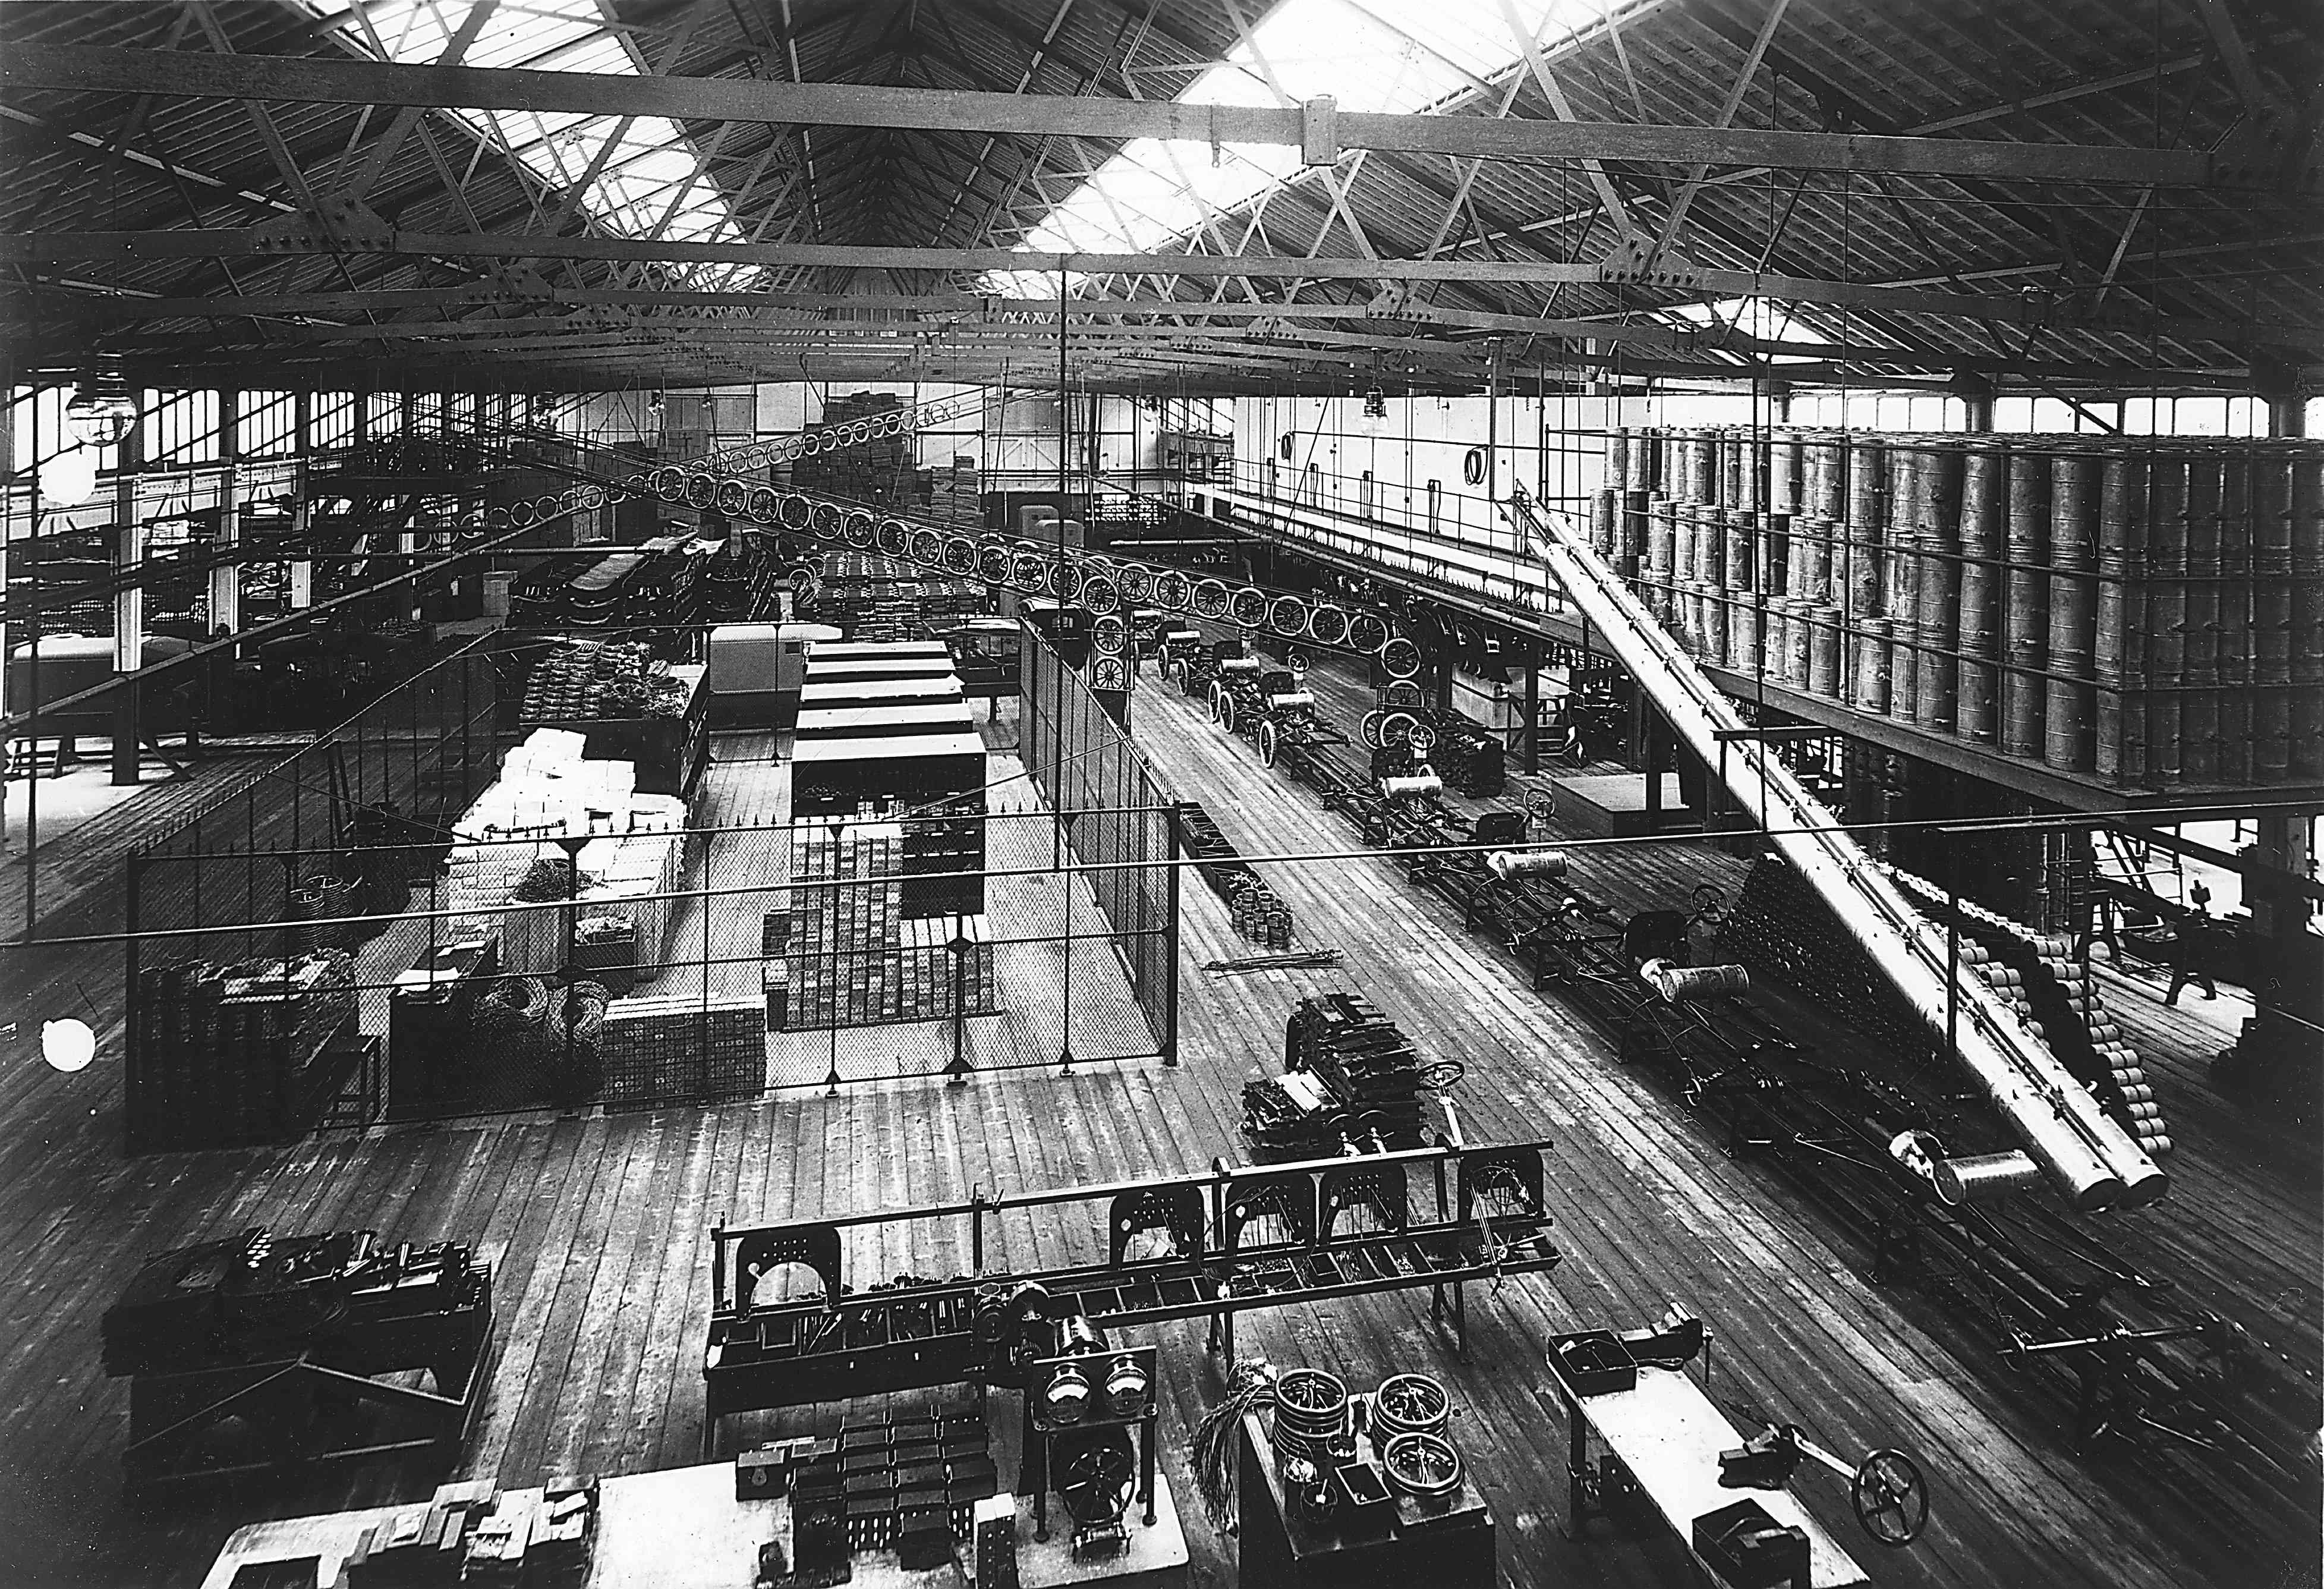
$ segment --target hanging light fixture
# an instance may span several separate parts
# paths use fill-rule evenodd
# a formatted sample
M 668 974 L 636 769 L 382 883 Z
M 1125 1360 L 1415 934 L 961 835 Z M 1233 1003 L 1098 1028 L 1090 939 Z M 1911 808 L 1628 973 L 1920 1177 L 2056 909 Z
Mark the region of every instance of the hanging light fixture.
M 117 357 L 103 356 L 79 384 L 79 388 L 64 410 L 67 426 L 82 443 L 93 447 L 115 446 L 127 437 L 138 419 L 135 397 L 120 374 Z

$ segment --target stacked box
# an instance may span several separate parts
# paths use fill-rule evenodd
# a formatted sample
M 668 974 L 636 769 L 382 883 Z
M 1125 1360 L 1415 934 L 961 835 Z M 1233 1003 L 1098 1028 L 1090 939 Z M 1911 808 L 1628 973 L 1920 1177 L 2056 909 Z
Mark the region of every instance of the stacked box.
M 970 455 L 956 455 L 945 467 L 924 470 L 928 516 L 940 522 L 960 527 L 976 527 L 982 522 L 982 494 L 981 476 L 976 459 Z
M 137 1041 L 127 1081 L 124 1112 L 131 1152 L 206 1149 L 291 1140 L 314 1126 L 344 1082 L 356 1047 L 337 1039 L 353 1030 L 357 1011 L 351 958 L 345 952 L 332 951 L 290 960 L 272 959 L 220 966 L 200 962 L 142 970 L 134 1012 Z
M 674 1103 L 746 1097 L 756 1095 L 764 1086 L 766 1059 L 763 1016 L 759 1003 L 748 998 L 655 997 L 622 999 L 608 1005 L 598 1042 L 604 1083 L 599 1098 L 608 1108 L 653 1106 Z
M 790 466 L 792 484 L 802 489 L 819 491 L 867 502 L 888 503 L 916 495 L 918 471 L 910 458 L 916 443 L 908 435 L 878 435 L 836 446 L 823 445 L 814 454 L 798 458 Z M 872 418 L 904 408 L 904 401 L 896 395 L 858 393 L 835 397 L 826 403 L 818 430 Z
M 798 833 L 794 883 L 793 907 L 780 923 L 770 915 L 765 932 L 763 984 L 768 1021 L 788 1030 L 941 1019 L 954 1013 L 951 939 L 956 928 L 974 947 L 965 953 L 964 1013 L 989 1013 L 997 1006 L 991 948 L 982 915 L 908 919 L 901 914 L 904 872 L 904 831 L 899 825 L 831 818 L 807 823 Z M 811 885 L 836 882 L 860 886 L 823 888 Z

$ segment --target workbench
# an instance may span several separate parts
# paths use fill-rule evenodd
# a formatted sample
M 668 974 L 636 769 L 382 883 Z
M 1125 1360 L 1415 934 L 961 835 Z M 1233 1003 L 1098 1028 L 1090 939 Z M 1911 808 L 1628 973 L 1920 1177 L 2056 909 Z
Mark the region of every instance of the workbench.
M 1495 1524 L 1480 1494 L 1465 1471 L 1458 1490 L 1440 1499 L 1425 1501 L 1402 1496 L 1353 1516 L 1344 1508 L 1327 1521 L 1314 1523 L 1287 1506 L 1272 1442 L 1257 1413 L 1243 1416 L 1238 1466 L 1238 1589 L 1399 1589 L 1425 1584 L 1432 1589 L 1492 1589 L 1498 1581 Z M 1371 1455 L 1370 1437 L 1359 1437 L 1359 1455 Z
M 1724 1488 L 1720 1484 L 1720 1455 L 1744 1446 L 1745 1437 L 1684 1371 L 1639 1363 L 1634 1389 L 1580 1394 L 1554 1353 L 1548 1364 L 1563 1404 L 1568 1427 L 1569 1512 L 1564 1533 L 1577 1538 L 1591 1516 L 1605 1515 L 1608 1491 L 1626 1480 L 1650 1503 L 1673 1530 L 1708 1584 L 1724 1585 L 1692 1547 L 1694 1519 L 1743 1501 L 1755 1501 L 1779 1524 L 1799 1528 L 1809 1538 L 1810 1589 L 1840 1589 L 1870 1581 L 1831 1536 L 1803 1510 L 1789 1491 Z M 1593 1459 L 1592 1447 L 1602 1447 L 1608 1455 Z
M 747 1589 L 756 1576 L 760 1545 L 779 1539 L 787 1561 L 792 1558 L 788 1499 L 737 1501 L 733 1463 L 720 1463 L 602 1480 L 593 1564 L 576 1589 Z M 1083 1560 L 1074 1557 L 1062 1528 L 1047 1542 L 1034 1541 L 1030 1499 L 1018 1497 L 1018 1556 L 1019 1589 L 1064 1589 L 1067 1585 L 1102 1584 L 1107 1589 L 1182 1589 L 1187 1581 L 1188 1547 L 1166 1481 L 1157 1476 L 1157 1523 L 1148 1527 L 1129 1519 L 1130 1548 L 1122 1555 Z M 233 1533 L 203 1581 L 200 1589 L 227 1589 L 244 1566 L 318 1557 L 318 1582 L 329 1585 L 361 1534 L 407 1508 L 380 1507 L 247 1525 Z M 962 1575 L 954 1566 L 907 1571 L 893 1550 L 860 1551 L 852 1558 L 853 1589 L 956 1589 Z

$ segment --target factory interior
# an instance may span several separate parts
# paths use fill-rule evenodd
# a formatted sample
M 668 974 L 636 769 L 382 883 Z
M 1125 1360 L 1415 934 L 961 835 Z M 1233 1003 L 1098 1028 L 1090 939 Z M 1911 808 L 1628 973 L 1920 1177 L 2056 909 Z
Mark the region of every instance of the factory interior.
M 9 0 L 0 14 L 0 1563 L 4 1589 L 2319 1589 L 2324 1569 L 2324 15 L 2305 0 Z

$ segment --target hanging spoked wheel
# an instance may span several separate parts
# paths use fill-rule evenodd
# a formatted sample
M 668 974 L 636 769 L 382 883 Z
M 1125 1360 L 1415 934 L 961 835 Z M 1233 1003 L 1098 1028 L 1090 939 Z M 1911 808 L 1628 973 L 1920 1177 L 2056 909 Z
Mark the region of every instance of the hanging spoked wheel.
M 1258 748 L 1263 765 L 1271 768 L 1277 764 L 1280 743 L 1280 732 L 1277 724 L 1271 720 L 1263 720 L 1259 724 L 1256 734 Z
M 1381 736 L 1382 725 L 1388 714 L 1381 710 L 1375 709 L 1365 713 L 1360 720 L 1359 731 L 1360 742 L 1366 749 L 1375 751 L 1384 748 L 1384 742 Z
M 1896 1548 L 1910 1545 L 1923 1531 L 1930 1510 L 1926 1480 L 1914 1461 L 1906 1454 L 1892 1447 L 1873 1451 L 1857 1469 L 1851 1487 L 1851 1501 L 1858 1521 L 1872 1538 L 1888 1547 Z

